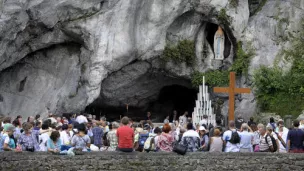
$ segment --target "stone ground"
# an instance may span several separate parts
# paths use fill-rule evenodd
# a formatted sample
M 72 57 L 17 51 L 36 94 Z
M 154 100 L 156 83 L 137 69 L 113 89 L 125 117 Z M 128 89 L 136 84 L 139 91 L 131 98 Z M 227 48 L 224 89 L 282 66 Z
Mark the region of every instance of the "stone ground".
M 304 170 L 304 154 L 282 154 L 260 153 L 225 153 L 221 154 L 209 153 L 189 153 L 184 156 L 178 155 L 174 153 L 128 153 L 106 152 L 94 152 L 72 157 L 56 155 L 41 152 L 35 153 L 24 152 L 22 153 L 2 152 L 0 155 L 0 170 L 7 171 L 15 170 L 17 171 L 24 170 L 47 171 L 45 170 L 57 171 L 62 170 L 66 171 L 79 170 L 116 170 L 114 171 L 122 170 L 126 171 L 143 170 L 147 171 L 151 170 L 172 170 L 177 171 L 190 170 L 216 170 L 218 171 L 223 170 L 270 170 L 268 171 L 277 170 Z

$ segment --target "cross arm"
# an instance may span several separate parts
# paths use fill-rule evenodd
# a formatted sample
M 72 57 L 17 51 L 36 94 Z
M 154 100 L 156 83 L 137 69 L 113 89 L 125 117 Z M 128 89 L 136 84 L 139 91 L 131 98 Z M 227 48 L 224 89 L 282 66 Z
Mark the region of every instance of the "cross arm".
M 216 93 L 228 93 L 229 91 L 229 89 L 228 88 L 220 87 L 216 87 L 212 90 Z
M 251 93 L 251 92 L 250 88 L 235 88 L 235 93 Z

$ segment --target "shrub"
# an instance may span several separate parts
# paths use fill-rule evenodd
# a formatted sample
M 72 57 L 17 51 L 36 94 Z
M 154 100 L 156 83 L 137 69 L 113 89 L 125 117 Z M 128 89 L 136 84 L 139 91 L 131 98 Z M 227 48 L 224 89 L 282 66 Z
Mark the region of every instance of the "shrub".
M 219 22 L 219 24 L 221 24 L 225 26 L 230 26 L 231 21 L 232 23 L 232 18 L 226 14 L 226 10 L 224 9 L 225 8 L 221 9 L 217 17 L 217 18 Z
M 239 0 L 230 0 L 229 2 L 232 7 L 237 8 L 239 4 Z
M 187 65 L 190 65 L 194 63 L 196 55 L 195 54 L 195 45 L 194 41 L 188 40 L 182 40 L 181 42 L 180 40 L 176 46 L 173 46 L 167 45 L 164 50 L 162 57 L 165 61 L 169 61 L 171 60 L 176 63 L 185 62 L 186 62 Z
M 304 108 L 304 47 L 304 22 L 303 24 L 303 28 L 299 35 L 295 37 L 292 41 L 292 46 L 288 50 L 284 50 L 280 55 L 283 55 L 286 60 L 292 63 L 292 66 L 290 70 L 286 72 L 283 72 L 282 69 L 277 66 L 272 68 L 262 67 L 254 73 L 254 85 L 256 89 L 256 96 L 260 107 L 263 112 L 274 112 L 282 116 L 285 115 L 290 114 L 295 116 L 300 114 Z
M 250 64 L 251 58 L 255 55 L 255 51 L 251 46 L 249 42 L 247 45 L 247 52 L 244 51 L 242 47 L 242 42 L 239 41 L 237 44 L 237 47 L 236 58 L 233 64 L 230 69 L 230 71 L 233 71 L 237 73 L 238 74 L 244 74 L 247 78 L 248 74 L 248 69 Z
M 210 71 L 203 73 L 196 71 L 192 74 L 191 78 L 192 84 L 195 87 L 197 87 L 203 83 L 203 76 L 205 76 L 205 83 L 210 86 L 212 87 L 219 86 L 228 86 L 229 84 L 229 72 L 227 71 L 213 70 L 215 71 Z

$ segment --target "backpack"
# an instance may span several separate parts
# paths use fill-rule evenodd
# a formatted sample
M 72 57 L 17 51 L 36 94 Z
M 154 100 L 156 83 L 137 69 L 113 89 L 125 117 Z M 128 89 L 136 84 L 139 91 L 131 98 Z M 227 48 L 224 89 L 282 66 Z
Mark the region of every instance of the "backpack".
M 105 132 L 103 135 L 102 140 L 103 138 L 103 146 L 110 146 L 110 142 L 108 141 L 107 136 L 108 132 Z
M 139 142 L 138 140 L 139 147 L 143 148 L 145 143 L 149 136 L 149 133 L 145 134 L 141 134 L 140 132 L 139 137 Z
M 267 145 L 268 143 L 267 137 L 269 136 L 271 139 L 273 146 L 273 150 L 271 150 L 271 152 L 275 152 L 279 149 L 278 148 L 276 141 L 273 136 L 269 135 L 268 134 L 265 138 Z
M 149 136 L 145 142 L 144 145 L 144 150 L 148 152 L 151 151 L 155 151 L 155 145 L 156 147 L 155 142 L 155 136 Z
M 231 137 L 229 141 L 231 144 L 236 144 L 240 143 L 240 137 L 238 133 L 236 132 L 238 131 L 230 131 L 232 132 Z
M 276 128 L 276 127 L 274 123 L 270 123 L 270 124 L 273 129 L 274 132 Z

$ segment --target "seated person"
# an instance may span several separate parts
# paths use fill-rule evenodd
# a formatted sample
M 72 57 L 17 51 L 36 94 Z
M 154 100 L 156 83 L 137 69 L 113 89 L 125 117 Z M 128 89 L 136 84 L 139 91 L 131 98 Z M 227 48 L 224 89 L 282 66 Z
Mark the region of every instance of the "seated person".
M 61 149 L 62 142 L 60 138 L 60 133 L 57 131 L 53 131 L 51 134 L 51 135 L 47 142 L 47 151 L 51 152 L 56 153 L 60 152 L 60 147 Z

